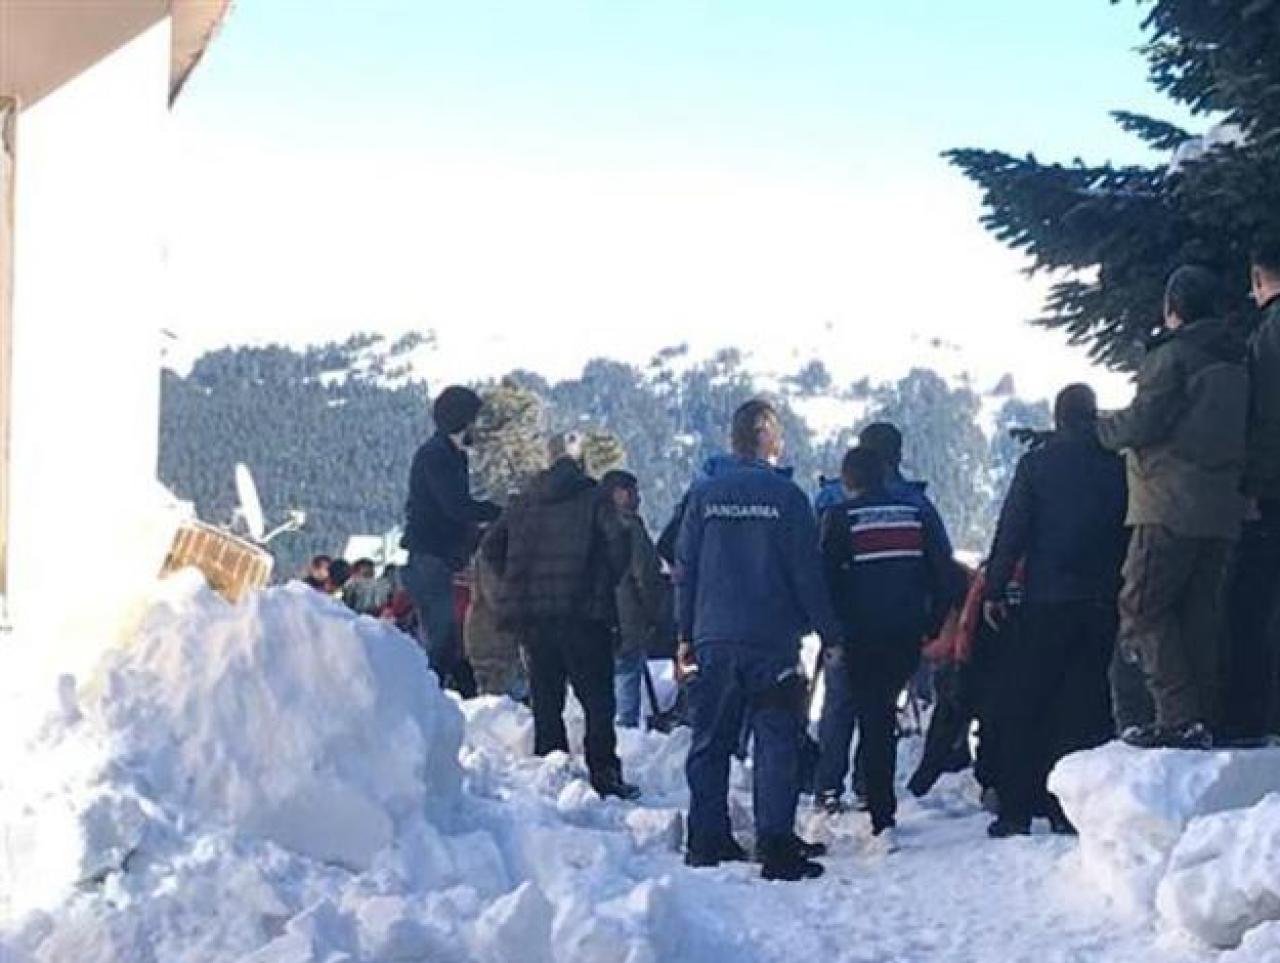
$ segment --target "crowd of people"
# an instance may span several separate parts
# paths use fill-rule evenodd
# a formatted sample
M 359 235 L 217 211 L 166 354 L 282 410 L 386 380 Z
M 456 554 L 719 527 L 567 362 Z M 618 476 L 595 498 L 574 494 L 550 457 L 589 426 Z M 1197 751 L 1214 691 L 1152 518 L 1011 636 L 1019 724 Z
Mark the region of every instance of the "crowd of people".
M 339 600 L 354 612 L 391 622 L 410 634 L 417 635 L 417 611 L 413 600 L 404 584 L 400 568 L 394 564 L 387 564 L 379 574 L 376 561 L 362 557 L 354 562 L 322 554 L 313 557 L 301 581 L 312 589 Z
M 1062 756 L 1119 738 L 1137 749 L 1261 745 L 1280 728 L 1280 243 L 1253 254 L 1253 294 L 1262 314 L 1256 327 L 1223 320 L 1221 280 L 1203 266 L 1180 267 L 1167 281 L 1163 329 L 1150 343 L 1129 408 L 1102 413 L 1089 386 L 1069 385 L 1056 396 L 1053 429 L 1029 432 L 986 560 L 975 569 L 956 561 L 943 519 L 921 483 L 903 478 L 903 432 L 887 422 L 868 425 L 812 503 L 784 466 L 783 422 L 769 401 L 751 400 L 733 413 L 729 453 L 709 460 L 655 544 L 639 514 L 641 481 L 623 470 L 593 480 L 584 469 L 581 436 L 569 431 L 551 440 L 547 467 L 501 506 L 471 494 L 468 454 L 482 400 L 468 388 L 450 387 L 434 403 L 436 434 L 417 451 L 411 471 L 403 569 L 375 578 L 372 564 L 331 562 L 311 572 L 311 582 L 361 612 L 394 619 L 417 633 L 441 682 L 467 697 L 481 691 L 524 699 L 533 711 L 536 754 L 570 750 L 563 714 L 570 686 L 585 713 L 585 762 L 598 794 L 632 800 L 642 791 L 625 779 L 617 749 L 617 726 L 690 724 L 686 863 L 697 868 L 753 858 L 732 832 L 727 801 L 732 759 L 752 753 L 756 857 L 767 879 L 797 880 L 821 876 L 824 847 L 796 836 L 796 812 L 803 793 L 830 814 L 854 806 L 867 812 L 875 846 L 894 851 L 899 703 L 927 667 L 935 703 L 910 792 L 925 796 L 943 773 L 973 766 L 998 839 L 1028 834 L 1037 817 L 1063 835 L 1076 831 L 1047 787 L 1049 772 Z M 660 707 L 648 664 L 671 658 L 680 693 L 677 707 Z M 822 642 L 816 672 L 806 672 L 800 658 L 803 637 Z M 808 722 L 819 676 L 824 696 L 814 740 Z

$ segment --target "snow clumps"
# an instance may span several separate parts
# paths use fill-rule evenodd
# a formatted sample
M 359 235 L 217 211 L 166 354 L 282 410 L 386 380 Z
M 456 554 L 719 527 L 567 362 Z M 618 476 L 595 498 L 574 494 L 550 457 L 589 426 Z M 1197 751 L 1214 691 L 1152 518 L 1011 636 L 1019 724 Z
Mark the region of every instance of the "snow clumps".
M 1089 881 L 1122 908 L 1141 914 L 1155 912 L 1172 927 L 1220 949 L 1277 940 L 1264 923 L 1280 920 L 1280 750 L 1270 749 L 1200 752 L 1135 750 L 1115 742 L 1100 749 L 1067 757 L 1053 772 L 1049 785 L 1080 832 L 1080 868 Z M 1252 960 L 1267 959 L 1265 955 L 1239 957 Z
M 678 814 L 651 811 L 640 821 L 624 806 L 595 799 L 568 758 L 527 759 L 528 714 L 511 703 L 487 699 L 468 704 L 469 726 L 457 701 L 441 692 L 418 647 L 404 635 L 299 585 L 269 590 L 233 607 L 208 590 L 194 572 L 164 581 L 132 641 L 107 652 L 91 678 L 60 680 L 30 724 L 0 735 L 0 959 L 8 963 L 339 963 L 454 961 L 557 963 L 643 963 L 676 953 L 679 927 L 665 879 L 648 880 L 636 863 L 648 851 L 669 851 L 679 831 Z

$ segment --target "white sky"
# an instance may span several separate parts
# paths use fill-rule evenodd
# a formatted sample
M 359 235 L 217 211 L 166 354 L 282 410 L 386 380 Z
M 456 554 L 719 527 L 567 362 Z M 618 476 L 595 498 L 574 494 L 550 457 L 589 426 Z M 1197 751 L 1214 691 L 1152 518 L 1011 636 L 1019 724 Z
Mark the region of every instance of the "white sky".
M 1091 380 L 1112 405 L 1128 398 L 1127 382 L 1094 369 L 1058 335 L 1026 326 L 1040 310 L 1046 282 L 1025 279 L 1020 262 L 979 226 L 976 190 L 937 156 L 943 147 L 968 143 L 1080 153 L 1143 159 L 1105 117 L 1110 106 L 1160 110 L 1142 76 L 1135 16 L 1054 0 L 1034 14 L 1011 0 L 992 0 L 922 21 L 923 0 L 877 15 L 826 1 L 805 9 L 756 0 L 690 6 L 666 0 L 645 6 L 550 1 L 536 10 L 484 0 L 462 7 L 432 0 L 315 4 L 242 0 L 177 108 L 178 173 L 168 254 L 182 306 L 171 322 L 187 355 L 228 343 L 338 340 L 356 331 L 435 330 L 442 346 L 434 379 L 467 379 L 526 366 L 552 377 L 572 375 L 593 355 L 644 363 L 658 348 L 688 341 L 698 353 L 744 347 L 758 370 L 786 372 L 820 356 L 840 379 L 897 377 L 916 364 L 972 373 L 979 388 L 1012 371 L 1024 396 L 1047 396 L 1069 380 Z
M 200 188 L 179 191 L 169 261 L 184 304 L 174 326 L 190 351 L 223 344 L 277 339 L 295 343 L 344 337 L 353 330 L 437 330 L 448 368 L 436 376 L 462 379 L 526 366 L 555 378 L 574 374 L 589 357 L 604 355 L 643 363 L 660 347 L 687 341 L 698 351 L 744 347 L 763 370 L 787 371 L 820 356 L 840 379 L 895 376 L 920 363 L 973 373 L 979 386 L 1012 370 L 1024 395 L 1049 394 L 1068 379 L 1092 379 L 1114 401 L 1124 400 L 1125 382 L 1090 369 L 1080 351 L 1062 348 L 1060 336 L 1024 325 L 1038 310 L 1044 285 L 1026 281 L 1019 262 L 978 227 L 976 202 L 970 191 L 907 180 L 847 188 L 723 170 L 532 170 L 470 160 L 338 150 L 303 156 L 242 142 L 194 137 L 184 139 L 183 180 Z M 931 349 L 934 338 L 956 346 L 956 351 Z

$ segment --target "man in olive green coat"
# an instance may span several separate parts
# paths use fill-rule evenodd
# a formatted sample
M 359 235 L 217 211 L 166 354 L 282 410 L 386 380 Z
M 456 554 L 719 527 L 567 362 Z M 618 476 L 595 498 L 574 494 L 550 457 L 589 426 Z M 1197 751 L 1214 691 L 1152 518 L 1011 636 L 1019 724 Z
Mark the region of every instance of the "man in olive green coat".
M 1212 743 L 1212 724 L 1219 707 L 1225 581 L 1246 506 L 1240 487 L 1245 463 L 1249 392 L 1244 334 L 1218 318 L 1219 287 L 1215 276 L 1204 268 L 1188 266 L 1173 272 L 1165 296 L 1165 331 L 1153 341 L 1139 374 L 1136 397 L 1128 409 L 1100 417 L 1097 434 L 1105 447 L 1127 453 L 1129 481 L 1128 524 L 1133 527 L 1121 598 L 1121 642 L 1138 654 L 1156 709 L 1155 724 L 1129 729 L 1122 735 L 1131 744 L 1143 747 L 1208 748 Z

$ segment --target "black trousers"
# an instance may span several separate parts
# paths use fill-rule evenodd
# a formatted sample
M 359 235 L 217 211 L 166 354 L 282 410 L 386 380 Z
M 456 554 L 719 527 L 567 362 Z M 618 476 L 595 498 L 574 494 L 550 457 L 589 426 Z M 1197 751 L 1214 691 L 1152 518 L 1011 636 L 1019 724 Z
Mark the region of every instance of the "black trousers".
M 593 779 L 622 771 L 616 751 L 614 676 L 612 637 L 607 625 L 577 620 L 555 620 L 532 624 L 520 632 L 519 637 L 529 676 L 530 696 L 535 728 L 535 755 L 543 756 L 555 751 L 570 751 L 563 717 L 568 684 L 583 707 L 586 721 L 585 753 L 588 769 Z
M 898 697 L 918 667 L 920 660 L 920 644 L 918 640 L 901 642 L 851 646 L 848 654 L 854 700 L 858 714 L 859 746 L 857 754 L 865 779 L 867 804 L 874 831 L 894 825 L 896 810 L 895 779 L 897 750 L 896 721 Z
M 936 697 L 933 712 L 926 732 L 923 752 L 913 780 L 924 791 L 929 791 L 942 773 L 964 770 L 973 762 L 969 746 L 969 728 L 976 715 L 976 687 L 972 684 L 970 664 L 947 663 L 938 667 L 934 675 Z
M 1245 524 L 1229 581 L 1227 606 L 1228 628 L 1224 665 L 1223 697 L 1219 712 L 1220 734 L 1225 739 L 1253 740 L 1280 730 L 1280 608 L 1280 503 L 1263 503 L 1261 520 Z
M 984 789 L 997 787 L 1001 760 L 999 743 L 1001 696 L 1005 682 L 1007 653 L 1016 649 L 1021 622 L 1020 609 L 1012 609 L 998 632 L 984 623 L 979 626 L 970 659 L 962 664 L 951 664 L 940 667 L 935 676 L 937 699 L 927 732 L 921 760 L 912 778 L 916 791 L 927 792 L 943 773 L 964 768 L 970 755 L 969 738 L 972 723 L 977 723 L 976 755 L 972 759 L 975 778 Z
M 1005 712 L 1001 733 L 1002 759 L 998 784 L 1002 818 L 1018 822 L 1056 810 L 1056 801 L 1048 794 L 1047 779 L 1054 765 L 1067 754 L 1104 744 L 1113 736 L 1108 673 L 1118 629 L 1118 615 L 1115 603 L 1079 601 L 1061 603 L 1024 605 L 1020 645 L 1007 652 L 1004 699 Z

